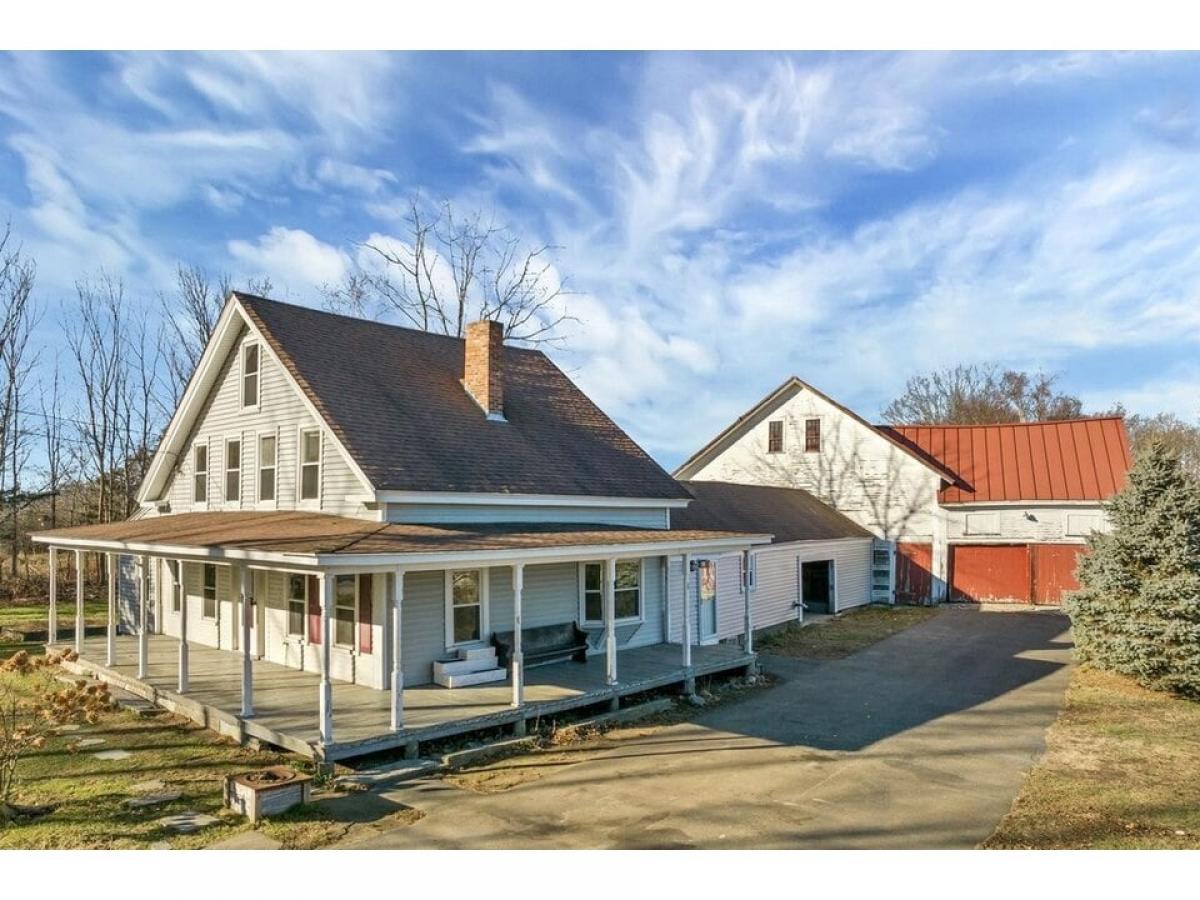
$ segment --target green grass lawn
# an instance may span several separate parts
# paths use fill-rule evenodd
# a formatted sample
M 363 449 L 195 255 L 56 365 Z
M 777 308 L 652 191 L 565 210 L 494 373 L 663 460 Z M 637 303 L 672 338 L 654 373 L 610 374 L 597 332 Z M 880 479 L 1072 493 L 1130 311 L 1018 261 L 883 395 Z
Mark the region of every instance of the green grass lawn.
M 48 621 L 48 603 L 44 601 L 39 603 L 19 602 L 0 602 L 0 628 L 18 628 L 26 626 L 45 628 Z M 107 619 L 107 605 L 105 600 L 85 600 L 85 622 L 90 625 L 106 623 Z M 73 627 L 76 609 L 74 597 L 67 599 L 60 596 L 57 605 L 58 621 L 60 628 Z
M 1123 676 L 1081 667 L 1074 672 L 1062 712 L 1047 734 L 1047 751 L 1031 772 L 1013 808 L 983 846 L 991 848 L 1094 848 L 1129 849 L 1200 848 L 1200 703 L 1145 689 Z
M 81 725 L 78 730 L 55 736 L 40 750 L 21 760 L 17 768 L 20 779 L 16 801 L 22 805 L 59 804 L 54 812 L 33 821 L 0 826 L 0 848 L 145 848 L 164 841 L 174 848 L 201 847 L 250 829 L 254 826 L 241 817 L 223 816 L 220 822 L 192 835 L 178 835 L 155 824 L 160 817 L 188 810 L 217 815 L 222 813 L 222 783 L 225 774 L 287 762 L 302 769 L 298 759 L 283 753 L 250 751 L 195 724 L 169 715 L 141 718 L 129 712 L 113 711 L 94 725 Z M 259 824 L 259 828 L 287 848 L 316 848 L 343 837 L 359 821 L 354 809 L 341 808 L 356 798 L 352 795 L 295 810 L 273 821 Z M 162 782 L 162 791 L 182 791 L 179 800 L 141 812 L 125 808 L 124 801 L 136 793 L 133 786 L 148 781 Z M 37 684 L 52 684 L 53 672 L 40 671 L 24 676 L 0 672 L 0 696 L 6 687 L 28 698 Z M 128 759 L 108 761 L 95 758 L 96 751 L 123 749 L 133 754 Z M 105 743 L 80 749 L 76 743 L 85 738 L 102 738 Z M 390 812 L 395 816 L 413 813 L 402 808 Z
M 764 635 L 756 643 L 761 652 L 783 656 L 814 659 L 836 659 L 843 658 L 890 636 L 927 620 L 938 614 L 940 610 L 936 607 L 898 606 L 866 606 L 842 614 L 824 621 L 802 626 L 797 623 Z

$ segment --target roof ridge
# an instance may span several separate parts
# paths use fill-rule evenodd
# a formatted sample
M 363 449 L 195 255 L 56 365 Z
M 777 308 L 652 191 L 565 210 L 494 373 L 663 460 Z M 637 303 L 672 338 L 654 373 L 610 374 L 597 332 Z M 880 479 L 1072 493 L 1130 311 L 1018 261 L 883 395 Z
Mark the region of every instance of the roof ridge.
M 904 423 L 900 424 L 880 423 L 874 427 L 899 429 L 904 428 L 992 428 L 1022 426 L 1042 426 L 1083 422 L 1117 420 L 1123 421 L 1126 417 L 1121 414 L 1105 414 L 1093 416 L 1079 416 L 1070 418 L 1028 421 L 980 423 Z
M 351 322 L 425 336 L 437 340 L 465 344 L 465 337 L 461 337 L 361 316 L 342 313 L 298 303 L 289 302 L 235 290 L 230 292 L 244 304 L 248 299 L 252 303 L 264 303 Z M 544 356 L 545 352 L 533 347 L 523 347 L 505 343 L 503 347 L 507 350 L 538 353 Z

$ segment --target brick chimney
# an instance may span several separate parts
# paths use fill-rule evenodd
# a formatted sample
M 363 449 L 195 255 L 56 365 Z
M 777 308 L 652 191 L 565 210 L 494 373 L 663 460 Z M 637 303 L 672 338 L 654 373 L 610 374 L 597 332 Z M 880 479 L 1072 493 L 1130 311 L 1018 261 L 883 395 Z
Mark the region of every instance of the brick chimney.
M 465 358 L 463 384 L 467 391 L 485 412 L 490 420 L 503 420 L 503 326 L 499 321 L 481 320 L 469 324 L 466 329 L 465 340 Z

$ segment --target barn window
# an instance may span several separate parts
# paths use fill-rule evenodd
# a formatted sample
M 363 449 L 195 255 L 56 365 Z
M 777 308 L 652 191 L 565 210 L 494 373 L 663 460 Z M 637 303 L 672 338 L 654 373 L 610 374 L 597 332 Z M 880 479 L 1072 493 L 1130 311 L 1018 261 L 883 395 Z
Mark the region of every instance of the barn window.
M 821 419 L 807 419 L 805 422 L 805 452 L 820 452 L 821 448 Z
M 243 408 L 257 407 L 259 400 L 259 373 L 260 367 L 259 346 L 255 343 L 244 345 L 242 357 L 242 404 Z
M 194 503 L 207 503 L 208 446 L 202 443 L 196 445 L 194 449 Z
M 203 568 L 202 609 L 202 617 L 213 619 L 217 618 L 217 573 L 215 565 L 205 564 Z
M 1000 527 L 999 514 L 995 512 L 975 512 L 965 514 L 965 534 L 970 535 L 1000 535 Z
M 773 453 L 778 453 L 783 451 L 783 426 L 784 424 L 782 420 L 773 420 L 768 423 L 769 427 L 768 438 L 768 452 Z

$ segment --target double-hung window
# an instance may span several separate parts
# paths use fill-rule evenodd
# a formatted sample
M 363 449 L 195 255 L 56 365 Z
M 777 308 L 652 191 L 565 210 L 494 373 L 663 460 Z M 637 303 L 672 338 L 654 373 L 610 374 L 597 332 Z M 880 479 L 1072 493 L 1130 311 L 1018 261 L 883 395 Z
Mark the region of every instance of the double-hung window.
M 241 470 L 241 440 L 234 439 L 225 441 L 225 502 L 238 502 L 240 498 Z
M 805 421 L 805 452 L 820 452 L 821 448 L 821 420 L 816 418 L 810 418 Z
M 211 619 L 217 618 L 217 570 L 215 565 L 203 564 L 202 610 L 202 616 Z
M 258 501 L 275 501 L 276 495 L 277 439 L 275 435 L 264 435 L 259 437 L 258 454 Z
M 199 443 L 194 447 L 193 456 L 193 464 L 194 468 L 193 481 L 194 485 L 193 502 L 198 504 L 207 503 L 208 446 L 204 443 Z
M 291 574 L 288 578 L 287 613 L 287 635 L 292 636 L 303 636 L 305 632 L 305 620 L 308 599 L 307 594 L 308 579 L 305 575 Z
M 335 582 L 334 625 L 334 644 L 353 647 L 354 643 L 357 606 L 358 580 L 357 575 L 338 575 Z
M 321 438 L 319 429 L 305 429 L 300 432 L 300 489 L 299 496 L 301 500 L 318 500 L 320 495 Z
M 779 453 L 783 451 L 783 428 L 784 424 L 783 420 L 773 420 L 768 422 L 768 453 Z
M 168 574 L 171 578 L 171 606 L 172 612 L 180 612 L 182 604 L 183 584 L 183 562 L 175 561 L 173 572 L 171 562 L 166 563 L 168 570 Z
M 614 596 L 614 618 L 618 623 L 642 619 L 641 592 L 642 564 L 640 560 L 619 560 L 616 564 L 616 578 Z M 583 564 L 581 591 L 583 606 L 583 620 L 585 624 L 594 625 L 602 624 L 604 619 L 603 597 L 604 563 L 595 562 Z
M 256 342 L 244 345 L 242 353 L 242 408 L 249 408 L 257 407 L 259 400 L 259 378 L 260 358 L 259 347 Z
M 482 640 L 484 627 L 484 594 L 481 570 L 464 570 L 449 572 L 449 602 L 450 606 L 448 644 L 452 646 Z

